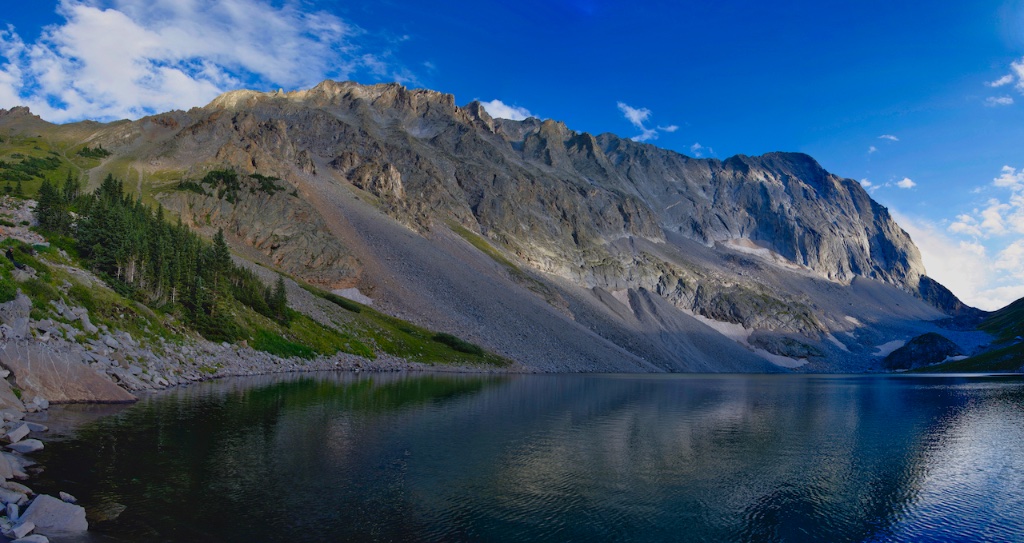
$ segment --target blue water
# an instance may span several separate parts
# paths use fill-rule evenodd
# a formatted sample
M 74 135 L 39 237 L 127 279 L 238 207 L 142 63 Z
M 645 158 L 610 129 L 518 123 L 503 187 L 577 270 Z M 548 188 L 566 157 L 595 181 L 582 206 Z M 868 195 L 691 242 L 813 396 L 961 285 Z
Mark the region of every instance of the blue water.
M 60 439 L 51 439 L 41 457 L 46 469 L 33 485 L 40 491 L 68 490 L 90 509 L 118 503 L 128 506 L 116 521 L 94 522 L 92 541 L 274 542 L 301 541 L 1024 541 L 1024 381 L 1015 377 L 811 376 L 516 376 L 312 374 L 210 383 L 162 394 L 80 426 Z M 67 407 L 62 417 L 88 412 L 91 408 Z

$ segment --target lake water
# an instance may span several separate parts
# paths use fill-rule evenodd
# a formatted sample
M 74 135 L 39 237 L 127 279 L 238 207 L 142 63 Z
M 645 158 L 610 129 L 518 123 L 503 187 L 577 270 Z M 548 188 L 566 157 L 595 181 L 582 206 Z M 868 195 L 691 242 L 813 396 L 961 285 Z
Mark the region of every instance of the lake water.
M 127 505 L 118 520 L 96 524 L 89 541 L 204 542 L 355 541 L 1024 541 L 1024 381 L 1014 377 L 525 375 L 521 376 L 306 374 L 209 383 L 161 394 L 81 425 L 61 439 L 51 438 L 40 457 L 47 470 L 31 482 L 37 491 L 68 490 L 88 506 Z M 62 418 L 87 414 L 96 407 L 66 407 Z

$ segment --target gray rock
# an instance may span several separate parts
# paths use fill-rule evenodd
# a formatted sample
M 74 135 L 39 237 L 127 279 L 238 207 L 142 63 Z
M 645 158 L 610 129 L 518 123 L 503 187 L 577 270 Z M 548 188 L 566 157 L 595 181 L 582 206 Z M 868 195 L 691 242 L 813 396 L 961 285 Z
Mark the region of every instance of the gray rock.
M 63 491 L 59 492 L 59 496 L 61 500 L 67 503 L 71 503 L 73 504 L 77 502 L 77 499 L 72 495 Z
M 26 494 L 0 487 L 0 501 L 5 504 L 14 503 L 19 505 L 25 503 L 28 499 Z
M 6 513 L 9 520 L 13 522 L 17 522 L 20 512 L 18 504 L 14 503 L 9 503 L 6 507 Z
M 69 402 L 130 402 L 136 398 L 82 363 L 84 355 L 81 346 L 73 343 L 60 350 L 45 344 L 17 342 L 8 342 L 0 345 L 0 358 L 6 367 L 12 371 L 16 384 L 27 397 L 39 396 L 50 401 Z
M 48 427 L 42 424 L 34 422 L 29 421 L 25 423 L 28 427 L 31 432 L 48 432 Z
M 52 535 L 66 533 L 85 532 L 88 528 L 85 509 L 77 505 L 67 503 L 46 494 L 37 496 L 21 516 L 21 522 L 26 523 L 30 522 L 34 523 L 38 531 Z
M 104 345 L 113 349 L 116 349 L 120 347 L 120 345 L 118 341 L 108 334 L 103 336 L 102 340 Z
M 24 454 L 29 454 L 44 449 L 43 443 L 35 439 L 28 439 L 7 445 L 8 449 Z
M 31 310 L 31 299 L 19 291 L 15 299 L 2 304 L 0 304 L 0 322 L 15 327 L 15 322 L 21 319 L 25 319 L 26 327 L 28 322 L 29 314 Z
M 39 396 L 35 396 L 31 402 L 37 405 L 40 409 L 44 410 L 48 409 L 49 405 L 49 401 L 44 398 L 45 397 Z
M 954 343 L 940 334 L 930 332 L 916 337 L 906 344 L 888 355 L 883 362 L 884 368 L 892 370 L 906 370 L 942 362 L 948 357 L 962 354 L 960 348 Z
M 14 540 L 12 543 L 49 543 L 49 539 L 45 536 L 40 534 L 33 534 L 28 536 Z
M 4 533 L 5 536 L 14 539 L 23 539 L 35 529 L 35 525 L 31 522 L 23 522 L 16 523 L 9 531 Z
M 5 480 L 14 478 L 14 471 L 9 461 L 5 455 L 0 455 L 0 478 L 5 479 Z
M 30 431 L 30 429 L 26 423 L 19 423 L 10 429 L 4 436 L 10 443 L 15 443 L 20 441 L 28 435 Z
M 5 488 L 5 489 L 24 494 L 30 496 L 34 494 L 34 491 L 30 488 L 22 484 L 12 481 L 4 481 L 0 483 L 0 488 Z

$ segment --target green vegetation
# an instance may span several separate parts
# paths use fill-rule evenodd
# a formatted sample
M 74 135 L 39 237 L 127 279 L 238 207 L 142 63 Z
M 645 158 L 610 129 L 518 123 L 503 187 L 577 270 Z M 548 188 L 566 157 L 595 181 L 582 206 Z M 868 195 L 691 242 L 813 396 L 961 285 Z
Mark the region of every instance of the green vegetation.
M 502 367 L 509 366 L 511 361 L 485 351 L 480 347 L 448 334 L 434 332 L 380 312 L 370 307 L 309 286 L 303 286 L 306 290 L 313 294 L 338 305 L 352 313 L 349 320 L 344 327 L 354 340 L 366 345 L 372 345 L 380 352 L 414 361 L 431 364 L 488 365 Z
M 230 341 L 243 338 L 243 331 L 229 314 L 230 307 L 235 300 L 287 327 L 286 298 L 282 283 L 275 290 L 265 286 L 252 271 L 234 266 L 222 230 L 218 232 L 210 245 L 179 222 L 176 227 L 164 220 L 163 208 L 152 210 L 124 193 L 123 183 L 109 175 L 94 193 L 81 193 L 76 180 L 69 176 L 60 190 L 47 180 L 42 183 L 35 212 L 41 230 L 73 239 L 79 256 L 116 291 L 124 296 L 180 310 L 187 322 L 209 340 Z
M 231 169 L 210 170 L 200 181 L 185 179 L 180 180 L 176 186 L 177 190 L 193 192 L 209 196 L 216 194 L 217 198 L 226 200 L 232 203 L 237 202 L 239 192 L 245 187 L 250 194 L 262 192 L 272 195 L 285 189 L 276 183 L 281 179 L 256 173 L 249 175 L 241 174 Z M 208 184 L 213 192 L 207 192 L 206 188 Z
M 444 333 L 439 333 L 434 335 L 431 339 L 437 342 L 448 346 L 457 351 L 478 356 L 483 356 L 484 352 L 482 348 L 474 344 L 465 341 L 452 335 Z
M 44 158 L 26 156 L 20 153 L 13 153 L 10 158 L 22 159 L 18 162 L 9 162 L 4 160 L 0 160 L 0 176 L 8 180 L 23 181 L 30 181 L 36 178 L 45 178 L 47 174 L 56 170 L 62 166 L 61 160 L 54 156 L 48 156 Z
M 81 157 L 99 159 L 105 158 L 111 156 L 112 152 L 103 148 L 100 144 L 97 148 L 93 149 L 87 146 L 82 148 L 76 154 Z
M 974 372 L 1017 372 L 1024 366 L 1024 342 L 1017 339 L 1024 336 L 1024 299 L 1020 299 L 1002 309 L 991 314 L 979 325 L 979 329 L 986 331 L 997 338 L 992 348 L 980 354 L 958 361 L 953 361 L 924 368 L 920 371 L 945 373 Z

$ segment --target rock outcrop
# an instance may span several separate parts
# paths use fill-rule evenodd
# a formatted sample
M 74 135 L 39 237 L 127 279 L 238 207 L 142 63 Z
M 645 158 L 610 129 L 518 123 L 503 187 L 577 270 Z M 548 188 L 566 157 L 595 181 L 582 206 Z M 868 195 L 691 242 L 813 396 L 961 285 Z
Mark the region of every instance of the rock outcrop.
M 914 338 L 905 345 L 889 354 L 883 362 L 886 368 L 892 370 L 904 370 L 917 368 L 942 362 L 951 357 L 958 356 L 963 354 L 957 345 L 942 335 L 935 333 L 926 333 Z

